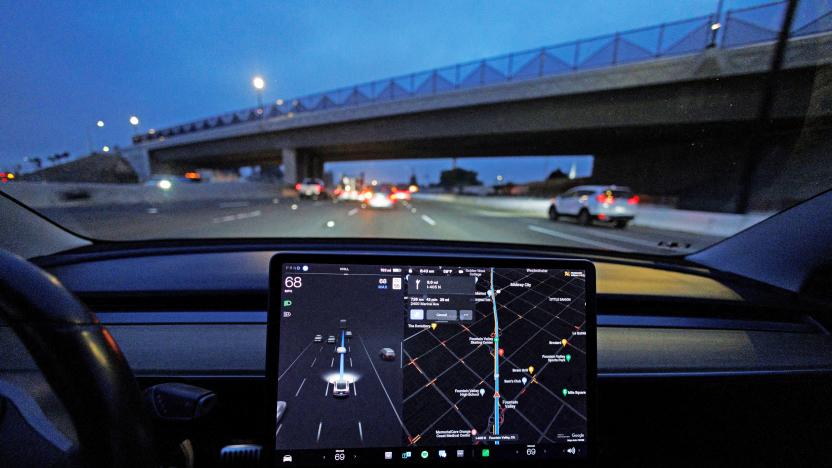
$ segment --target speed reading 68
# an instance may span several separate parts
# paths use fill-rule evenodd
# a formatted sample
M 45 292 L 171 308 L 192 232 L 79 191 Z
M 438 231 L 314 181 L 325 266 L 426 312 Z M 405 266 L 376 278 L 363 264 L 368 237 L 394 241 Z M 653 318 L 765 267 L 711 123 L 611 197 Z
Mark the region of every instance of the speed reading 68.
M 299 276 L 291 277 L 293 276 L 287 276 L 285 279 L 284 283 L 286 288 L 298 288 L 302 287 L 302 278 Z

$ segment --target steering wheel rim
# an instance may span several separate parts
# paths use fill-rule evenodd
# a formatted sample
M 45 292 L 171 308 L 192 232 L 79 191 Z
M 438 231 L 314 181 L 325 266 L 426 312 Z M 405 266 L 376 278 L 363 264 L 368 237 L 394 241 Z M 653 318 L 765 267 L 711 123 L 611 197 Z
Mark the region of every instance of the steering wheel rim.
M 126 467 L 147 468 L 155 466 L 155 452 L 150 421 L 144 409 L 141 393 L 132 371 L 114 339 L 91 312 L 55 278 L 22 258 L 0 249 L 0 318 L 7 323 L 27 349 L 47 381 L 67 410 L 77 432 L 82 466 L 94 467 Z

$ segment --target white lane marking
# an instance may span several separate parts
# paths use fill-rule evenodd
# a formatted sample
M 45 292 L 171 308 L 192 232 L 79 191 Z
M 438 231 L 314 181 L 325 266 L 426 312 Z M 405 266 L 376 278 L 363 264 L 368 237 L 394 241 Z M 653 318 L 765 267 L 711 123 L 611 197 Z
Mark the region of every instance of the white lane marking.
M 491 211 L 483 210 L 475 210 L 474 213 L 480 216 L 498 218 L 517 218 L 519 214 L 512 212 Z
M 354 208 L 348 211 L 348 216 L 352 216 L 358 213 L 359 209 L 358 208 Z
M 528 229 L 543 234 L 563 239 L 609 250 L 624 252 L 631 252 L 631 250 L 620 247 L 620 246 L 604 242 L 589 240 L 584 238 L 563 233 L 534 225 L 528 225 Z
M 363 433 L 362 426 L 360 421 L 358 421 L 358 426 L 360 438 L 363 444 Z
M 602 228 L 595 228 L 597 229 L 588 230 L 587 235 L 596 236 L 627 243 L 649 247 L 657 248 L 661 248 L 658 244 L 658 242 L 653 242 L 629 237 L 612 233 L 602 231 Z
M 292 204 L 291 207 L 292 210 L 296 210 L 298 209 L 298 205 L 296 204 Z
M 221 223 L 251 218 L 260 216 L 263 213 L 259 210 L 254 210 L 256 211 L 240 213 L 232 215 L 228 215 L 216 218 L 213 219 L 213 223 Z
M 154 207 L 149 207 L 151 208 L 147 208 L 146 211 L 149 214 L 157 214 L 159 210 L 158 209 Z
M 349 360 L 350 364 L 350 368 L 354 367 L 353 366 L 352 360 L 350 356 Z
M 428 216 L 423 214 L 422 216 L 421 214 L 421 219 L 428 224 L 432 226 L 435 226 L 437 222 Z
M 312 344 L 310 342 L 292 362 L 289 367 L 284 370 L 282 374 L 278 377 L 278 381 L 282 379 L 282 378 L 294 365 L 298 360 Z
M 295 397 L 299 397 L 298 396 L 306 380 L 306 378 L 304 378 L 301 383 L 297 391 L 296 392 Z
M 326 226 L 329 228 L 333 228 L 335 225 L 335 224 L 334 220 L 329 220 L 326 222 Z
M 334 365 L 334 358 L 333 356 L 330 367 L 332 368 Z
M 319 442 L 321 430 L 322 425 L 322 421 L 320 422 L 319 423 L 318 429 L 317 431 L 316 442 Z
M 256 210 L 251 212 L 245 213 L 240 213 L 236 215 L 235 216 L 236 219 L 246 219 L 248 218 L 260 216 L 262 214 L 260 210 Z
M 363 340 L 363 338 L 359 337 L 361 341 L 362 346 L 374 372 L 378 380 L 391 407 L 395 414 L 400 425 L 406 434 L 410 437 L 410 432 L 408 431 L 396 409 L 396 407 L 393 403 L 391 398 L 388 393 L 378 372 L 375 366 Z
M 328 396 L 329 382 L 327 382 L 326 385 L 325 393 L 325 397 Z
M 358 395 L 357 390 L 357 384 L 354 380 L 353 385 L 355 397 L 356 396 Z
M 219 209 L 220 208 L 231 208 L 246 207 L 250 205 L 250 202 L 246 201 L 233 201 L 231 202 L 222 202 L 218 204 Z
M 414 215 L 417 211 L 417 209 L 415 208 L 411 208 L 411 213 L 414 213 Z
M 272 204 L 278 204 L 280 203 L 280 199 L 278 198 L 273 198 L 272 202 L 274 203 Z
M 282 422 L 278 427 L 276 431 L 275 436 L 276 436 L 276 438 L 279 433 L 282 427 Z
M 317 359 L 317 355 L 313 360 L 310 366 L 310 367 L 314 367 L 314 365 Z

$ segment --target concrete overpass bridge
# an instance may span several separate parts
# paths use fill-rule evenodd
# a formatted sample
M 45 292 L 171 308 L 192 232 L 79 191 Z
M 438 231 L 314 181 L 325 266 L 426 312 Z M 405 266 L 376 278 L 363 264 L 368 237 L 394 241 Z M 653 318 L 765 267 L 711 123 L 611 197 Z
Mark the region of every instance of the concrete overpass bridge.
M 141 176 L 196 167 L 227 168 L 258 164 L 284 164 L 287 183 L 306 176 L 321 176 L 325 162 L 372 159 L 558 154 L 595 154 L 594 179 L 648 188 L 656 194 L 703 200 L 697 208 L 730 209 L 740 183 L 737 168 L 746 152 L 748 138 L 759 124 L 761 101 L 771 92 L 770 120 L 773 129 L 762 143 L 755 183 L 760 190 L 771 190 L 771 178 L 784 177 L 792 171 L 827 171 L 830 135 L 830 64 L 832 60 L 832 11 L 798 11 L 785 52 L 782 70 L 769 90 L 767 80 L 778 31 L 762 24 L 776 24 L 786 1 L 752 9 L 728 11 L 718 28 L 713 17 L 704 17 L 483 60 L 342 89 L 184 124 L 137 137 L 125 154 Z

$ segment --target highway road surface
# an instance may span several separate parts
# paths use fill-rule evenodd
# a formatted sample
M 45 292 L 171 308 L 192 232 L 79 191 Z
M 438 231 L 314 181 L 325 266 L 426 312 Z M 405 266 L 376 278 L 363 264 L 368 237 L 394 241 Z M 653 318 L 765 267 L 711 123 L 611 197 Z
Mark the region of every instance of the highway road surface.
M 95 238 L 120 240 L 149 239 L 247 237 L 260 238 L 289 237 L 340 237 L 463 240 L 558 246 L 660 254 L 682 254 L 697 250 L 717 241 L 717 237 L 672 232 L 636 226 L 621 230 L 606 226 L 580 226 L 569 220 L 553 222 L 541 215 L 469 207 L 447 202 L 420 200 L 404 203 L 392 209 L 373 209 L 354 202 L 335 202 L 328 200 L 296 200 L 289 197 L 248 201 L 222 200 L 86 207 L 48 208 L 39 211 L 79 234 Z M 664 248 L 658 244 L 663 241 L 691 245 L 674 249 Z

